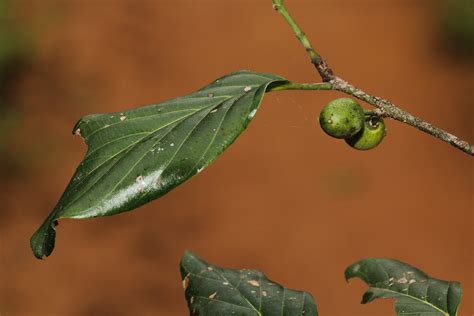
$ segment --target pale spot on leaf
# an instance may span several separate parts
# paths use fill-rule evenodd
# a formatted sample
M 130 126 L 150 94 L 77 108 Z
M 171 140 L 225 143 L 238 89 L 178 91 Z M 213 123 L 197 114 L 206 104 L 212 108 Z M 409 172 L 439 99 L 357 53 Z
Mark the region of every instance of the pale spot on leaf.
M 260 283 L 256 280 L 251 280 L 247 281 L 250 285 L 258 287 L 259 285 L 260 287 Z
M 406 284 L 408 282 L 407 278 L 403 277 L 399 279 L 398 280 L 397 282 L 401 284 Z
M 186 290 L 189 284 L 189 275 L 190 274 L 186 275 L 184 279 L 182 281 L 183 289 Z

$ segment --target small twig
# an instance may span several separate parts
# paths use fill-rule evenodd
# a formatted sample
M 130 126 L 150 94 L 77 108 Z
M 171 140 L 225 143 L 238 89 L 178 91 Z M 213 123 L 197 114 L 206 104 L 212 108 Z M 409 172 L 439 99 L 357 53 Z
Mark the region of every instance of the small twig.
M 315 50 L 312 46 L 310 42 L 303 31 L 299 27 L 296 22 L 291 16 L 284 5 L 282 0 L 273 0 L 273 8 L 281 14 L 290 26 L 298 39 L 308 53 L 311 59 L 312 64 L 316 67 L 317 70 L 324 82 L 328 82 L 332 79 L 334 79 L 334 74 L 325 61 Z
M 284 5 L 283 0 L 272 0 L 274 9 L 279 12 L 289 25 L 302 45 L 308 53 L 313 64 L 316 68 L 324 83 L 316 84 L 288 84 L 277 88 L 269 89 L 269 91 L 274 91 L 295 89 L 304 90 L 335 90 L 340 91 L 366 102 L 377 108 L 379 115 L 391 118 L 407 124 L 444 141 L 474 157 L 474 146 L 467 142 L 427 122 L 420 118 L 416 117 L 405 111 L 399 108 L 389 101 L 385 99 L 371 95 L 362 90 L 357 88 L 346 81 L 335 75 L 321 55 L 314 49 L 309 40 L 291 16 Z

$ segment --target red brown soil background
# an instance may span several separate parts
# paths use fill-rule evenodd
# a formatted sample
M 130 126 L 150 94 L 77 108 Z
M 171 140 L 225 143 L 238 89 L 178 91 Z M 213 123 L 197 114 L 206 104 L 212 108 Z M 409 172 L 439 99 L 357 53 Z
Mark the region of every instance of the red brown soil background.
M 72 137 L 70 131 L 77 119 L 85 114 L 118 111 L 135 106 L 158 102 L 194 91 L 225 73 L 240 69 L 274 73 L 298 82 L 319 81 L 304 51 L 280 16 L 271 9 L 270 0 L 204 1 L 19 1 L 16 8 L 37 43 L 35 62 L 16 89 L 17 109 L 23 115 L 7 145 L 19 168 L 8 170 L 0 178 L 2 206 L 0 217 L 0 315 L 187 315 L 178 267 L 180 257 L 186 248 L 215 264 L 227 267 L 261 269 L 272 279 L 292 288 L 310 291 L 317 300 L 321 315 L 393 315 L 391 301 L 380 301 L 364 306 L 358 303 L 366 287 L 360 280 L 346 284 L 342 273 L 347 265 L 366 257 L 392 257 L 410 263 L 440 279 L 461 281 L 465 293 L 460 315 L 473 315 L 473 177 L 472 158 L 433 138 L 397 122 L 388 121 L 388 137 L 376 151 L 358 152 L 325 135 L 314 121 L 323 105 L 341 94 L 333 92 L 281 92 L 269 94 L 248 130 L 211 167 L 164 197 L 137 210 L 118 216 L 87 220 L 64 220 L 59 225 L 56 250 L 45 262 L 34 259 L 27 240 L 55 204 L 86 149 L 80 139 Z M 413 113 L 473 142 L 472 117 L 472 68 L 453 56 L 443 54 L 434 42 L 435 13 L 431 1 L 351 1 L 288 1 L 288 5 L 318 49 L 338 74 L 360 87 L 391 100 Z

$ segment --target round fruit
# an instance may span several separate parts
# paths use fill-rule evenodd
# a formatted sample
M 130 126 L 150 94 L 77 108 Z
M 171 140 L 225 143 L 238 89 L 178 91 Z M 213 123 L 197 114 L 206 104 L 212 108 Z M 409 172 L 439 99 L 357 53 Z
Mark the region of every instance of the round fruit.
M 322 110 L 319 117 L 319 122 L 323 130 L 329 135 L 336 138 L 348 138 L 358 133 L 363 128 L 365 117 L 364 112 L 361 106 L 354 100 L 347 98 L 339 98 L 328 103 Z
M 352 147 L 359 150 L 367 150 L 372 149 L 379 145 L 382 140 L 386 134 L 385 124 L 382 118 L 377 116 L 369 116 L 365 121 L 363 129 L 357 134 L 350 138 L 346 139 L 346 143 Z

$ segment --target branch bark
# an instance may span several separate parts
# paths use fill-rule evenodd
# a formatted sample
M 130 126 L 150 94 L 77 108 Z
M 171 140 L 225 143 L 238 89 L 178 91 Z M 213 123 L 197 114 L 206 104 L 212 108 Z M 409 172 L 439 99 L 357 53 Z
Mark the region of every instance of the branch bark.
M 414 127 L 421 131 L 448 143 L 458 149 L 474 157 L 474 146 L 458 137 L 443 130 L 409 113 L 387 100 L 380 97 L 374 96 L 354 86 L 343 79 L 335 75 L 327 63 L 314 48 L 309 40 L 285 7 L 284 0 L 272 0 L 274 9 L 282 16 L 289 25 L 302 45 L 308 53 L 313 64 L 323 81 L 323 83 L 318 84 L 289 84 L 287 88 L 275 89 L 270 89 L 269 91 L 296 89 L 298 85 L 305 88 L 300 90 L 336 90 L 343 92 L 367 103 L 377 108 L 377 113 L 382 116 L 391 118 Z M 312 85 L 316 88 L 311 89 Z

